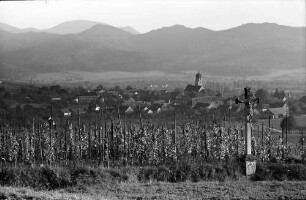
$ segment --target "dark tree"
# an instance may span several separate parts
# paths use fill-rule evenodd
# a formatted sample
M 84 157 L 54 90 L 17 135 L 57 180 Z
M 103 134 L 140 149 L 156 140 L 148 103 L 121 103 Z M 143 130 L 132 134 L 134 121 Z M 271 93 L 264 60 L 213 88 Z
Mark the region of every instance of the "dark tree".
M 264 89 L 259 89 L 255 92 L 255 96 L 260 99 L 260 102 L 264 104 L 269 102 L 271 98 L 271 97 L 268 91 Z
M 296 121 L 294 117 L 293 116 L 289 116 L 284 118 L 283 119 L 280 124 L 280 129 L 281 127 L 284 131 L 287 127 L 287 130 L 291 131 L 292 130 L 296 127 Z
M 276 89 L 273 96 L 278 99 L 283 99 L 285 96 L 285 92 L 282 90 L 283 91 L 279 91 L 276 87 Z

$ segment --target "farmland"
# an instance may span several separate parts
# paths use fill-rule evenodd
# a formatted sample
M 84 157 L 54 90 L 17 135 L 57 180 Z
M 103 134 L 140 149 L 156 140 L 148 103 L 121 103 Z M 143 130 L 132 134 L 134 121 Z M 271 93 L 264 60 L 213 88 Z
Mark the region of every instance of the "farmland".
M 61 72 L 41 73 L 29 76 L 19 80 L 24 83 L 35 84 L 58 84 L 70 86 L 75 84 L 82 85 L 91 86 L 102 82 L 107 85 L 111 85 L 115 84 L 120 85 L 124 85 L 128 84 L 140 87 L 146 84 L 159 83 L 157 84 L 167 83 L 172 88 L 179 87 L 183 87 L 192 80 L 193 74 L 197 71 L 180 71 L 176 73 L 170 73 L 159 71 L 135 72 L 114 71 L 102 72 L 65 71 Z M 232 80 L 244 82 L 248 82 L 256 87 L 263 86 L 270 90 L 274 90 L 277 86 L 284 89 L 298 92 L 303 92 L 305 89 L 304 79 L 305 69 L 301 68 L 302 69 L 288 70 L 275 70 L 271 73 L 263 75 L 257 76 L 239 77 L 241 78 L 218 76 L 212 75 L 203 71 L 203 74 L 206 81 L 215 81 L 229 85 L 232 84 Z
M 305 115 L 301 115 L 299 116 L 295 116 L 295 121 L 296 119 L 297 126 L 296 130 L 292 131 L 288 131 L 288 143 L 294 144 L 298 143 L 301 137 L 301 135 L 302 131 L 305 136 L 306 134 L 306 117 Z M 272 132 L 272 136 L 273 136 L 276 138 L 282 137 L 282 131 L 280 125 L 280 124 L 283 119 L 284 118 L 280 118 L 276 119 L 272 119 L 270 120 L 270 124 Z M 255 127 L 253 128 L 259 130 L 263 127 L 262 126 L 266 128 L 269 127 L 269 120 L 267 119 L 263 120 L 258 120 L 253 126 Z M 284 138 L 285 136 L 285 129 L 284 131 Z

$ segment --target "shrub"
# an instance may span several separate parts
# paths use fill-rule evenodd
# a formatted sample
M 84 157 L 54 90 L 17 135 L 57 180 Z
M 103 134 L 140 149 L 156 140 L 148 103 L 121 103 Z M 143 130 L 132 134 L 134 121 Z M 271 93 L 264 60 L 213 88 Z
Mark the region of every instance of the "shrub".
M 106 171 L 112 176 L 110 177 L 114 178 L 116 180 L 121 182 L 122 181 L 127 181 L 128 179 L 128 175 L 121 171 L 117 169 L 110 169 Z
M 25 186 L 29 186 L 34 188 L 43 189 L 55 189 L 65 187 L 71 185 L 71 180 L 68 171 L 58 170 L 60 169 L 53 169 L 49 167 L 36 167 L 32 168 L 26 167 L 20 167 L 18 168 L 8 168 L 0 172 L 0 184 L 2 185 Z
M 306 166 L 302 164 L 283 164 L 277 163 L 279 164 L 273 163 L 258 163 L 256 168 L 256 172 L 254 176 L 253 175 L 252 180 L 258 181 L 269 180 L 275 180 L 282 181 L 286 180 L 297 181 L 305 181 L 306 179 Z

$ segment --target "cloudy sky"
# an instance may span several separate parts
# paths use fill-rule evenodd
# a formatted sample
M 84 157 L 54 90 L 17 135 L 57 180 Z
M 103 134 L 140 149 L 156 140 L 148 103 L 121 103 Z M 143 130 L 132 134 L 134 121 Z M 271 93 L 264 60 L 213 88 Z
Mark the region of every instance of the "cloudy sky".
M 252 22 L 257 23 L 269 22 L 292 26 L 305 26 L 305 0 L 48 0 L 44 1 L 14 1 L 8 2 L 0 1 L 0 22 L 15 26 L 22 28 L 34 27 L 35 28 L 49 28 L 63 22 L 71 20 L 89 20 L 101 22 L 118 27 L 131 26 L 142 33 L 150 30 L 172 25 L 179 24 L 189 27 L 203 27 L 215 30 L 221 30 Z

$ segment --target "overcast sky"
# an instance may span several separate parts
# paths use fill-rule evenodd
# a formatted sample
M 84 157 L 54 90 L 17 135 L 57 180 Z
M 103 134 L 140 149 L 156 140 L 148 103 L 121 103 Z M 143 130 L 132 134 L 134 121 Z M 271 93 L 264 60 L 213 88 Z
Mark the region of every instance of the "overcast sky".
M 96 21 L 119 27 L 130 26 L 141 32 L 147 32 L 153 29 L 179 24 L 189 27 L 203 27 L 215 30 L 221 30 L 252 22 L 257 23 L 269 22 L 292 26 L 305 26 L 305 0 L 49 0 L 45 1 L 16 1 L 6 2 L 0 1 L 0 22 L 23 28 L 31 27 L 36 28 L 49 28 L 65 21 L 82 19 Z

